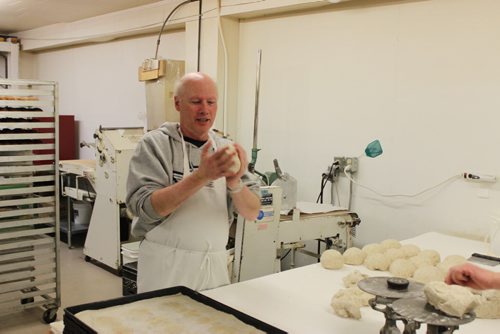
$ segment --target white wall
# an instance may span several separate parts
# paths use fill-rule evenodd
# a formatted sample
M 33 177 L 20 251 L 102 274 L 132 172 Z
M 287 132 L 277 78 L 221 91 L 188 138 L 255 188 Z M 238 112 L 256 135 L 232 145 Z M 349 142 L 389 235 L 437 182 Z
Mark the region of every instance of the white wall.
M 237 95 L 231 95 L 231 106 L 237 97 L 237 107 L 229 117 L 236 122 L 236 132 L 231 133 L 250 152 L 252 144 L 257 49 L 263 49 L 260 94 L 259 158 L 256 167 L 261 171 L 272 171 L 272 158 L 278 158 L 283 170 L 296 177 L 299 183 L 299 200 L 314 201 L 318 195 L 321 175 L 336 156 L 360 156 L 369 141 L 380 139 L 385 153 L 376 159 L 362 158 L 355 178 L 362 184 L 388 194 L 413 194 L 465 171 L 499 175 L 500 157 L 498 153 L 500 113 L 500 77 L 498 32 L 500 28 L 500 2 L 493 0 L 380 1 L 347 2 L 281 16 L 266 16 L 240 21 L 238 38 L 229 38 L 229 49 L 236 49 L 230 61 L 238 66 L 238 73 L 231 72 L 229 77 L 238 78 Z M 153 56 L 156 35 L 43 52 L 23 57 L 21 75 L 31 72 L 39 79 L 59 81 L 60 87 L 60 110 L 62 114 L 75 114 L 80 123 L 80 140 L 90 141 L 97 126 L 141 126 L 140 115 L 145 112 L 144 87 L 137 79 L 137 68 L 143 60 Z M 414 198 L 384 198 L 358 186 L 354 186 L 352 209 L 360 215 L 363 223 L 358 230 L 358 245 L 390 238 L 404 239 L 431 230 L 478 237 L 488 234 L 493 220 L 491 214 L 500 216 L 500 184 L 478 184 L 460 180 L 446 183 L 428 194 Z M 164 58 L 183 59 L 193 58 L 188 52 L 196 42 L 189 32 L 171 32 L 163 36 L 160 53 Z M 340 185 L 341 205 L 346 203 L 347 183 L 344 177 Z M 219 54 L 217 62 L 201 70 L 216 74 L 221 61 Z M 86 148 L 80 158 L 93 158 L 92 152 Z M 209 60 L 217 59 L 213 51 L 209 51 Z M 217 38 L 211 26 L 212 38 Z M 219 42 L 213 40 L 214 50 Z
M 145 59 L 154 57 L 157 35 L 146 36 L 119 40 L 106 43 L 78 46 L 24 55 L 22 66 L 26 69 L 21 74 L 26 78 L 57 81 L 59 85 L 59 112 L 63 115 L 67 114 L 74 115 L 78 123 L 79 141 L 93 142 L 92 134 L 101 125 L 105 127 L 121 127 L 144 126 L 144 121 L 146 109 L 144 83 L 138 81 L 138 68 Z M 185 43 L 184 31 L 176 31 L 162 35 L 159 54 L 162 58 L 184 60 Z M 80 150 L 80 159 L 94 159 L 94 153 L 92 149 L 84 148 Z
M 500 2 L 492 0 L 435 0 L 373 5 L 347 5 L 336 9 L 244 21 L 240 24 L 238 128 L 238 139 L 247 149 L 251 149 L 254 111 L 256 55 L 259 48 L 263 50 L 260 88 L 259 143 L 260 150 L 257 168 L 262 171 L 272 170 L 272 158 L 278 158 L 282 169 L 297 178 L 299 183 L 299 200 L 315 201 L 319 191 L 321 174 L 336 156 L 360 156 L 369 142 L 380 138 L 385 153 L 375 159 L 361 158 L 359 171 L 354 177 L 361 183 L 386 194 L 412 194 L 438 184 L 452 176 L 467 171 L 500 175 L 499 132 L 500 118 L 500 77 L 498 32 L 500 28 Z M 447 183 L 424 196 L 413 198 L 385 198 L 354 185 L 352 209 L 360 215 L 363 223 L 358 230 L 357 244 L 380 241 L 386 238 L 407 238 L 426 231 L 440 231 L 477 237 L 488 234 L 493 221 L 490 215 L 500 213 L 500 184 L 489 185 L 458 181 Z M 340 190 L 345 198 L 347 188 L 344 181 Z

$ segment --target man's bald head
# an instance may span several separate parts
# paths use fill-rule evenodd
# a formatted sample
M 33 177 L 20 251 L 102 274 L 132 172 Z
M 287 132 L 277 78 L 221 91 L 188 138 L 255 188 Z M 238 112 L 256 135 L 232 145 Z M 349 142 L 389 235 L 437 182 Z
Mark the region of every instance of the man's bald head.
M 201 83 L 211 85 L 217 90 L 215 81 L 209 76 L 207 74 L 200 72 L 191 72 L 193 73 L 188 73 L 183 76 L 177 83 L 174 90 L 174 96 L 182 96 L 186 94 L 186 93 L 193 84 L 197 84 Z

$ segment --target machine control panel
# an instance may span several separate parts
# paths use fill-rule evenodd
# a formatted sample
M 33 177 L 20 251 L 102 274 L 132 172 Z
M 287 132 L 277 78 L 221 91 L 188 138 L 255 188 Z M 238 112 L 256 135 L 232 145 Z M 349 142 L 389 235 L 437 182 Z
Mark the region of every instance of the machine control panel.
M 261 209 L 255 222 L 255 223 L 270 222 L 274 220 L 275 212 L 274 202 L 273 197 L 273 192 L 269 191 L 268 187 L 261 189 Z
M 272 206 L 273 202 L 273 194 L 267 191 L 267 189 L 263 189 L 261 192 L 261 205 L 264 206 Z

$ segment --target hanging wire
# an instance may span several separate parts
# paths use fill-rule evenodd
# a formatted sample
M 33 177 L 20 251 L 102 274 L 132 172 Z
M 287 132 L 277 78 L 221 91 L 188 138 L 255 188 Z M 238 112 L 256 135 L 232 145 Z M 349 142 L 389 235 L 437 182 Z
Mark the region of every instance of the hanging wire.
M 157 59 L 161 36 L 164 30 L 166 24 L 175 11 L 182 6 L 189 3 L 197 1 L 198 0 L 186 0 L 186 1 L 179 3 L 168 15 L 164 21 L 158 36 L 157 42 L 155 55 L 154 59 Z

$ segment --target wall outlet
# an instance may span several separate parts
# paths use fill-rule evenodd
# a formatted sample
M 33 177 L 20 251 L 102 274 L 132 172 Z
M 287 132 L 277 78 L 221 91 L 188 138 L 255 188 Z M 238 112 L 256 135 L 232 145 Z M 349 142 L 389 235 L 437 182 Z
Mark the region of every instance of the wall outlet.
M 342 173 L 346 167 L 350 165 L 350 172 L 353 173 L 357 172 L 358 168 L 358 158 L 356 157 L 334 157 L 334 161 L 338 161 L 339 163 L 339 168 Z

